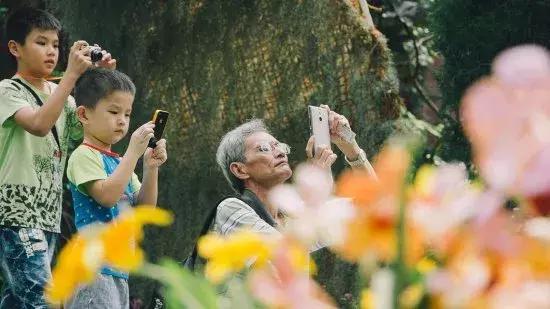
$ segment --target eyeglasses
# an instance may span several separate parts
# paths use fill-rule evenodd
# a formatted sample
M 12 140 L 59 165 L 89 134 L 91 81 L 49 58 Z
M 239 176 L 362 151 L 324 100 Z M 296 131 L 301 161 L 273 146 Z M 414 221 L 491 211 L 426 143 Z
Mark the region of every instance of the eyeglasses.
M 274 150 L 276 149 L 283 153 L 287 155 L 290 154 L 291 150 L 290 146 L 287 144 L 278 142 L 274 143 L 273 143 L 264 142 L 259 144 L 256 148 L 258 152 L 265 153 L 270 153 Z

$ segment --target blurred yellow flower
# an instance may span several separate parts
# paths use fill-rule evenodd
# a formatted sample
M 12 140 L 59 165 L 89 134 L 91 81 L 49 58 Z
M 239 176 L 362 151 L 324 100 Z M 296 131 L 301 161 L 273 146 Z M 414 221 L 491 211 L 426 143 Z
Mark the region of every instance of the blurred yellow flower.
M 153 224 L 163 226 L 171 224 L 173 217 L 169 212 L 160 208 L 149 206 L 140 206 L 129 212 L 124 213 L 101 233 L 100 237 L 105 248 L 105 262 L 109 265 L 124 271 L 129 271 L 137 269 L 142 263 L 144 254 L 140 248 L 135 245 L 143 239 L 143 226 L 146 224 Z
M 424 257 L 417 263 L 416 267 L 417 271 L 421 273 L 422 274 L 426 274 L 436 269 L 437 268 L 437 264 L 432 259 L 425 257 Z
M 401 293 L 400 298 L 400 307 L 403 308 L 416 308 L 420 302 L 424 293 L 424 287 L 420 284 L 417 283 L 409 286 Z
M 105 225 L 94 225 L 87 227 L 86 232 L 81 232 L 71 239 L 59 254 L 56 266 L 52 272 L 52 278 L 49 283 L 46 292 L 46 297 L 51 304 L 59 304 L 68 299 L 79 285 L 91 282 L 99 272 L 100 267 L 107 264 L 124 271 L 133 271 L 143 263 L 143 251 L 135 245 L 143 238 L 142 228 L 144 224 L 167 225 L 172 222 L 172 215 L 167 211 L 159 208 L 148 206 L 138 206 L 132 210 L 124 213 L 118 218 Z
M 290 257 L 290 261 L 293 268 L 297 270 L 306 272 L 310 274 L 315 274 L 317 270 L 315 262 L 310 258 L 308 250 L 307 250 L 297 243 L 292 243 L 288 248 Z
M 418 198 L 429 199 L 433 195 L 433 191 L 435 186 L 436 172 L 436 167 L 429 165 L 422 165 L 418 170 L 415 177 L 415 180 L 412 187 L 412 192 L 409 194 L 415 194 Z
M 101 243 L 96 240 L 89 240 L 77 235 L 70 240 L 58 256 L 56 266 L 52 272 L 52 278 L 46 289 L 46 297 L 51 304 L 60 304 L 72 295 L 73 291 L 81 284 L 91 282 L 94 278 L 101 264 L 104 251 Z
M 360 308 L 363 309 L 370 309 L 374 308 L 374 297 L 372 291 L 368 289 L 364 289 L 361 293 Z
M 198 244 L 198 251 L 200 255 L 208 260 L 205 269 L 205 276 L 210 280 L 217 283 L 222 281 L 225 277 L 231 273 L 240 271 L 246 266 L 251 266 L 252 264 L 256 267 L 260 267 L 264 265 L 270 257 L 272 253 L 272 249 L 267 240 L 257 233 L 243 230 L 225 237 L 220 236 L 216 234 L 209 234 L 200 238 Z

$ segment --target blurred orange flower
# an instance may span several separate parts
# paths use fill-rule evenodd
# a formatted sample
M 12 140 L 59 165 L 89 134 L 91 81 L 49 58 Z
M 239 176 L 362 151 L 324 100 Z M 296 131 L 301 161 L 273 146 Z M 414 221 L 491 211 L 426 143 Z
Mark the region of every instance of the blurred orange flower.
M 478 219 L 467 226 L 459 228 L 456 237 L 443 257 L 444 263 L 440 269 L 433 271 L 426 276 L 430 293 L 442 307 L 448 307 L 501 308 L 497 303 L 501 305 L 509 301 L 509 307 L 514 308 L 513 304 L 521 303 L 505 294 L 515 290 L 522 291 L 529 286 L 541 290 L 545 287 L 550 286 L 550 270 L 548 266 L 548 258 L 550 254 L 550 244 L 523 233 L 504 211 L 498 211 L 488 218 Z M 524 302 L 536 304 L 543 303 L 547 305 L 548 301 L 543 295 L 542 299 L 534 294 L 525 293 L 516 296 Z
M 343 197 L 352 198 L 356 211 L 356 216 L 349 221 L 344 243 L 336 245 L 334 249 L 350 261 L 370 260 L 374 259 L 378 260 L 389 261 L 395 258 L 397 247 L 397 228 L 400 205 L 403 201 L 404 184 L 410 161 L 409 152 L 400 146 L 390 145 L 382 150 L 375 161 L 375 170 L 379 179 L 374 178 L 368 174 L 354 171 L 347 172 L 339 180 L 337 186 L 337 194 Z M 405 233 L 407 238 L 406 257 L 411 262 L 419 257 L 422 253 L 419 231 L 411 228 L 405 224 Z
M 398 204 L 405 176 L 410 163 L 410 156 L 407 150 L 399 146 L 394 145 L 390 145 L 381 150 L 374 162 L 374 167 L 377 174 L 378 178 L 372 176 L 365 172 L 360 172 L 351 170 L 343 174 L 338 181 L 336 191 L 339 196 L 352 198 L 356 206 L 372 208 L 376 203 L 391 204 Z

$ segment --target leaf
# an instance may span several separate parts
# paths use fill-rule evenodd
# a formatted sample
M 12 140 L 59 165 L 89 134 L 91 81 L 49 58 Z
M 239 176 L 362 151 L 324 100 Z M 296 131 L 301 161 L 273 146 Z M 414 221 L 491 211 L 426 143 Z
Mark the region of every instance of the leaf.
M 218 301 L 215 287 L 210 284 L 206 279 L 194 274 L 174 261 L 169 259 L 164 259 L 158 265 L 152 264 L 146 264 L 139 270 L 138 274 L 157 280 L 163 284 L 162 292 L 167 304 L 168 308 L 211 308 L 213 309 L 218 308 L 217 301 Z

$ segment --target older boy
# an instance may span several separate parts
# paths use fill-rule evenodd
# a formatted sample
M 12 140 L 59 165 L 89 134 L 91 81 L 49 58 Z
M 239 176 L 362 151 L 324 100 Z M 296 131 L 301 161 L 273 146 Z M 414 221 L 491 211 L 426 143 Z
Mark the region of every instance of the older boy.
M 59 53 L 59 33 L 61 26 L 58 20 L 50 14 L 41 10 L 26 8 L 15 12 L 7 19 L 6 28 L 9 51 L 17 62 L 17 73 L 13 78 L 0 81 L 0 261 L 4 283 L 4 289 L 0 303 L 0 308 L 47 308 L 42 290 L 51 274 L 50 264 L 59 230 L 62 205 L 62 180 L 66 160 L 68 140 L 79 135 L 74 115 L 75 107 L 74 101 L 69 95 L 78 77 L 91 65 L 87 43 L 78 40 L 71 48 L 66 72 L 58 85 L 47 81 L 57 64 Z M 116 62 L 106 54 L 100 64 L 113 68 Z

